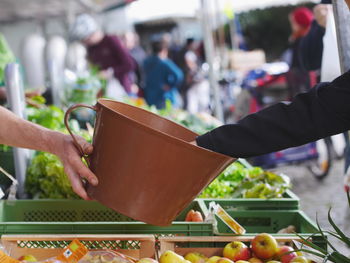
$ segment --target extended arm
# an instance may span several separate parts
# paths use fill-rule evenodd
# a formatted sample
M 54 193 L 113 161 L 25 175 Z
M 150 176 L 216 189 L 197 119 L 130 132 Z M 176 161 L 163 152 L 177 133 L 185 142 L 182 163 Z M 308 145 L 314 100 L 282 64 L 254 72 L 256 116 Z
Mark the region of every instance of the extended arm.
M 89 199 L 82 185 L 81 177 L 85 178 L 92 184 L 97 184 L 97 179 L 93 173 L 82 163 L 80 154 L 74 145 L 70 136 L 65 134 L 47 129 L 43 127 L 22 119 L 15 115 L 11 112 L 0 106 L 0 144 L 4 144 L 16 147 L 26 148 L 53 153 L 60 158 L 65 168 L 65 170 L 72 184 L 73 190 L 84 199 Z M 92 146 L 80 137 L 76 137 L 83 149 L 85 154 L 90 154 L 92 151 Z
M 250 157 L 268 153 L 303 144 L 346 131 L 350 129 L 350 73 L 347 72 L 332 82 L 320 84 L 308 92 L 296 96 L 291 103 L 279 103 L 254 114 L 252 114 L 243 119 L 236 124 L 225 125 L 213 130 L 208 133 L 198 137 L 196 141 L 199 146 L 218 152 L 235 157 Z

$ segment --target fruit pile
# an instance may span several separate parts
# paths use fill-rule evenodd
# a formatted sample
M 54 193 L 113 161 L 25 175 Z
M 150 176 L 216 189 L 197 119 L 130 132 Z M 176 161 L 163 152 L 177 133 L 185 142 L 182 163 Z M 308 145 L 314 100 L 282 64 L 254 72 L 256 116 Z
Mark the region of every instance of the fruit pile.
M 199 211 L 196 211 L 192 209 L 187 213 L 185 220 L 187 222 L 202 222 L 204 221 L 202 215 Z
M 308 259 L 299 252 L 295 252 L 293 248 L 285 245 L 279 246 L 275 238 L 271 235 L 266 233 L 256 235 L 251 242 L 251 246 L 249 248 L 245 243 L 238 241 L 234 241 L 228 244 L 224 247 L 222 256 L 213 256 L 209 258 L 202 254 L 197 252 L 192 252 L 187 254 L 183 257 L 170 250 L 166 251 L 160 256 L 159 263 L 311 263 L 312 261 Z

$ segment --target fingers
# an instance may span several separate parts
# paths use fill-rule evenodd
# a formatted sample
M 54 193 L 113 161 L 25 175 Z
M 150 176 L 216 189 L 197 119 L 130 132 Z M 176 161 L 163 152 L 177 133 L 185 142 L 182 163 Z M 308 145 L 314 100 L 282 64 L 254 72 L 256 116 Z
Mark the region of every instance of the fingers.
M 83 185 L 82 178 L 84 178 L 92 185 L 96 186 L 98 183 L 98 179 L 85 164 L 81 161 L 81 154 L 79 150 L 73 143 L 72 139 L 68 134 L 65 141 L 65 146 L 58 154 L 65 168 L 65 171 L 68 176 L 72 186 L 74 192 L 84 199 L 87 200 L 91 200 L 87 194 L 85 190 Z M 85 139 L 79 136 L 75 136 L 75 138 L 85 154 L 91 154 L 93 149 L 92 145 L 88 143 Z
M 88 195 L 85 190 L 81 179 L 79 175 L 75 174 L 69 167 L 66 167 L 65 172 L 66 172 L 71 183 L 72 188 L 75 193 L 85 200 L 91 200 L 91 199 Z
M 79 136 L 75 136 L 75 137 L 77 141 L 81 147 L 83 151 L 83 152 L 85 155 L 89 155 L 93 152 L 93 148 L 91 144 L 86 141 L 83 137 Z
M 80 175 L 80 177 L 84 178 L 91 184 L 95 186 L 98 184 L 98 180 L 96 176 L 92 173 L 90 169 L 84 165 L 79 156 L 75 155 L 75 156 L 70 159 L 72 160 L 70 160 L 73 171 L 75 171 L 75 173 Z

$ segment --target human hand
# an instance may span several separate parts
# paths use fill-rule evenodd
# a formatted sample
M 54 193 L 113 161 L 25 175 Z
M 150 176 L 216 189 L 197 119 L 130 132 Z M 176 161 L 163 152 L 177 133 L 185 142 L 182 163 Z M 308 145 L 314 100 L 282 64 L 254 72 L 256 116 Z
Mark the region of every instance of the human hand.
M 327 4 L 319 4 L 315 6 L 313 10 L 314 16 L 316 21 L 320 26 L 325 28 L 326 27 L 327 15 L 329 11 L 329 8 L 332 8 Z
M 61 139 L 55 140 L 53 153 L 57 155 L 61 160 L 63 164 L 65 172 L 70 180 L 74 192 L 84 199 L 87 200 L 92 200 L 85 191 L 82 179 L 85 178 L 90 184 L 95 185 L 99 184 L 97 178 L 90 170 L 81 160 L 81 154 L 74 144 L 71 136 L 59 133 L 53 136 L 57 136 Z M 87 142 L 83 138 L 79 136 L 74 136 L 85 154 L 87 155 L 91 154 L 93 149 L 92 145 Z

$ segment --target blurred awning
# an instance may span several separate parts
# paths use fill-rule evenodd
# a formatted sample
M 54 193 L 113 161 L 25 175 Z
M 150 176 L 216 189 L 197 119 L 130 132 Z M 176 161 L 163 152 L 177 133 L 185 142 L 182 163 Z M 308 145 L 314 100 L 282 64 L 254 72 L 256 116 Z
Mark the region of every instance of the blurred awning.
M 11 22 L 30 19 L 43 19 L 53 17 L 63 16 L 72 11 L 75 13 L 88 12 L 100 12 L 112 10 L 123 6 L 136 0 L 0 0 L 0 22 Z

